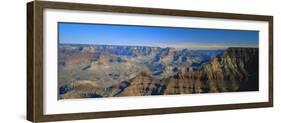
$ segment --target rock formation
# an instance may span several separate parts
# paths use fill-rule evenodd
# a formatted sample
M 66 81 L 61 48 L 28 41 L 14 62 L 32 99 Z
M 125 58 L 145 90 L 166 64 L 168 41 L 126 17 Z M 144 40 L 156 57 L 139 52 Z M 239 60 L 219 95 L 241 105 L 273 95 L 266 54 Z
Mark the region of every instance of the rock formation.
M 193 50 L 169 48 L 132 46 L 117 46 L 95 45 L 78 45 L 64 44 L 59 46 L 59 93 L 59 99 L 80 98 L 117 97 L 120 96 L 138 96 L 161 95 L 183 94 L 200 93 L 234 92 L 241 91 L 258 91 L 258 48 L 230 48 L 223 50 Z

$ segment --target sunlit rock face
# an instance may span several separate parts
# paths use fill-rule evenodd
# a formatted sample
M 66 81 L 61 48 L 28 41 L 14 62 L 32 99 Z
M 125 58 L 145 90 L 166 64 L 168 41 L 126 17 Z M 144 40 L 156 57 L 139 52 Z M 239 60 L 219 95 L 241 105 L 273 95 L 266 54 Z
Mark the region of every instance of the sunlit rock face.
M 141 46 L 121 46 L 97 45 L 59 44 L 58 57 L 58 87 L 59 99 L 90 98 L 112 97 L 129 96 L 169 95 L 178 94 L 208 93 L 227 92 L 252 91 L 258 91 L 258 48 L 231 48 L 220 50 L 194 50 L 170 48 L 151 47 Z

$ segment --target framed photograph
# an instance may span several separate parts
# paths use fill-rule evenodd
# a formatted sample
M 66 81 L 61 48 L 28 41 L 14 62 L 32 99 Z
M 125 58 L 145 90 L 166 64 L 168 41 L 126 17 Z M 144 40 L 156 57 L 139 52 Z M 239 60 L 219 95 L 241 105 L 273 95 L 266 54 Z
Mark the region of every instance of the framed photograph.
M 251 108 L 268 107 L 273 107 L 273 16 L 226 13 L 147 8 L 87 4 L 37 1 L 27 3 L 27 87 L 27 119 L 34 122 L 38 122 L 116 117 L 161 114 Z

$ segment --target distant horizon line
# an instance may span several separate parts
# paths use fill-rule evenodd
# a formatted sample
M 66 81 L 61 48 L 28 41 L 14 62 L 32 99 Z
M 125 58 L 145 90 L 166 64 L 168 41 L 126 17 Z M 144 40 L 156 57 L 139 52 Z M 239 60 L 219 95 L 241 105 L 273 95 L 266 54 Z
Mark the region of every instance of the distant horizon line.
M 110 44 L 94 44 L 78 43 L 58 43 L 58 44 L 62 45 L 60 44 L 65 45 L 99 45 L 104 46 L 102 45 L 107 46 L 122 46 L 137 47 L 145 47 L 160 48 L 168 48 L 181 49 L 196 50 L 222 50 L 230 48 L 260 48 L 257 46 L 258 47 L 252 46 L 223 46 L 225 47 L 221 46 L 219 49 L 219 47 L 213 48 L 198 48 L 200 47 L 196 48 L 180 47 L 173 47 L 165 46 L 167 47 L 163 46 L 165 47 L 158 46 L 154 46 L 138 45 L 126 45 Z

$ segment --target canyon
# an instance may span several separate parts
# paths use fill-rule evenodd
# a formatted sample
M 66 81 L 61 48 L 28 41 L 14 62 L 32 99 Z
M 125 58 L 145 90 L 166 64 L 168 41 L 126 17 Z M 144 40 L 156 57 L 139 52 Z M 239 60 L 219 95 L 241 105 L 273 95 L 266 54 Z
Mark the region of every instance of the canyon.
M 138 96 L 164 95 L 185 94 L 213 93 L 230 92 L 258 91 L 259 86 L 258 77 L 259 76 L 258 69 L 258 48 L 242 47 L 230 47 L 226 49 L 208 50 L 200 50 L 180 49 L 168 47 L 130 46 L 104 45 L 74 44 L 59 44 L 58 53 L 58 99 L 98 98 L 107 97 Z

